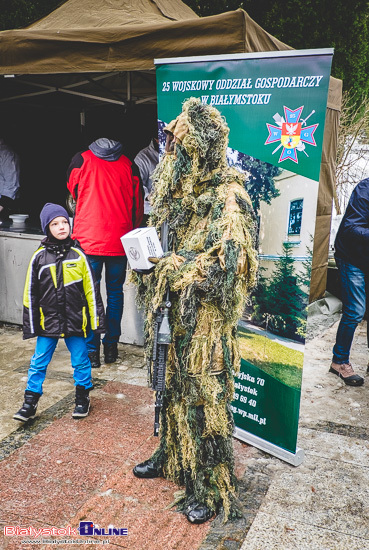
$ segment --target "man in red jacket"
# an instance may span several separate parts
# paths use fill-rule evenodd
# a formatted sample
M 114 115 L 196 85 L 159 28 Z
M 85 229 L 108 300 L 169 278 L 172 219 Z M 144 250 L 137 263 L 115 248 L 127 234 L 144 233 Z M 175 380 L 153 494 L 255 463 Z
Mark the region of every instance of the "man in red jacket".
M 98 282 L 100 282 L 103 266 L 105 264 L 106 291 L 107 295 L 106 324 L 107 331 L 103 339 L 105 364 L 115 362 L 117 358 L 117 345 L 121 331 L 121 320 L 123 312 L 123 285 L 125 280 L 127 260 L 120 238 L 133 229 L 140 226 L 143 216 L 143 190 L 137 167 L 126 157 L 122 154 L 122 146 L 119 142 L 104 138 L 100 138 L 91 144 L 88 150 L 74 156 L 68 169 L 67 178 L 67 186 L 76 202 L 73 237 L 78 240 L 88 257 Z M 87 345 L 92 367 L 100 367 L 100 337 L 91 331 L 87 338 Z

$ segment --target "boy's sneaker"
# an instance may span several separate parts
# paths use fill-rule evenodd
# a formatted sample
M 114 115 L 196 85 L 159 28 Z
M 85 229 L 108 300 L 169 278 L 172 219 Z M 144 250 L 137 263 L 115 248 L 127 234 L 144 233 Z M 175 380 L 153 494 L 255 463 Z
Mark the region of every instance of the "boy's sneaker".
M 76 388 L 75 408 L 73 412 L 72 417 L 77 419 L 86 417 L 89 413 L 90 406 L 90 402 L 89 393 L 90 389 L 86 389 L 82 386 L 77 385 Z
M 39 398 L 42 394 L 28 390 L 26 390 L 24 396 L 24 402 L 22 406 L 18 411 L 13 417 L 13 419 L 25 422 L 35 417 Z
M 329 371 L 330 372 L 337 375 L 343 380 L 346 385 L 355 386 L 360 386 L 364 384 L 364 378 L 355 373 L 352 366 L 349 362 L 341 364 L 336 363 L 332 362 Z

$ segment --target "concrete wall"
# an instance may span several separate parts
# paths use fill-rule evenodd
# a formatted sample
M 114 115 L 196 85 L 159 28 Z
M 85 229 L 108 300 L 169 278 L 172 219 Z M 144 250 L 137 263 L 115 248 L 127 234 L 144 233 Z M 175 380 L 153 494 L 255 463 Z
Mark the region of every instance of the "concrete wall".
M 30 259 L 32 255 L 38 247 L 41 239 L 39 235 L 37 236 L 0 231 L 0 320 L 11 323 L 22 324 L 22 314 L 23 292 L 27 269 Z

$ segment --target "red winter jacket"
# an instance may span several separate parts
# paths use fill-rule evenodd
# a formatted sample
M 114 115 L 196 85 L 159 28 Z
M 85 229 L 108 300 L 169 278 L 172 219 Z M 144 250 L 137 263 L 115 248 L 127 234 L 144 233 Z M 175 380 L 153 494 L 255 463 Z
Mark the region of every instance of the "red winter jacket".
M 141 224 L 143 216 L 143 191 L 141 181 L 134 166 L 128 158 L 120 154 L 121 147 L 116 155 L 109 155 L 109 146 L 119 143 L 102 138 L 89 147 L 99 154 L 99 148 L 92 148 L 97 143 L 107 147 L 107 153 L 106 158 L 100 158 L 90 150 L 74 155 L 68 170 L 68 181 L 67 186 L 73 197 L 77 202 L 73 230 L 73 238 L 78 240 L 86 254 L 90 255 L 123 256 L 125 252 L 120 239 L 124 235 Z M 117 158 L 117 160 L 105 160 L 107 158 Z

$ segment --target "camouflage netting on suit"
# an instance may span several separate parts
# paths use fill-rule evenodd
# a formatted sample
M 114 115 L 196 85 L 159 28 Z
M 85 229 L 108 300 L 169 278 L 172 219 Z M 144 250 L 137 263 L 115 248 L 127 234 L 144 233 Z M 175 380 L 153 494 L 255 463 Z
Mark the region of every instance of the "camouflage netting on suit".
M 152 458 L 159 463 L 165 477 L 185 487 L 186 495 L 183 507 L 194 501 L 205 504 L 216 512 L 223 507 L 226 519 L 237 515 L 235 503 L 236 483 L 234 468 L 232 434 L 234 425 L 229 405 L 234 392 L 234 373 L 239 370 L 240 359 L 236 336 L 236 325 L 242 314 L 246 299 L 254 283 L 257 266 L 256 253 L 254 248 L 255 222 L 250 200 L 244 188 L 245 175 L 228 166 L 226 156 L 229 128 L 218 110 L 192 97 L 184 103 L 182 113 L 166 129 L 176 137 L 174 151 L 165 155 L 154 174 L 155 193 L 152 199 L 153 209 L 150 222 L 159 232 L 163 222 L 167 221 L 169 251 L 160 261 L 151 275 L 135 275 L 140 303 L 145 306 L 146 314 L 145 330 L 147 359 L 151 359 L 155 310 L 165 299 L 166 290 L 169 285 L 171 302 L 170 319 L 172 342 L 169 347 L 164 402 L 161 417 L 160 443 Z

